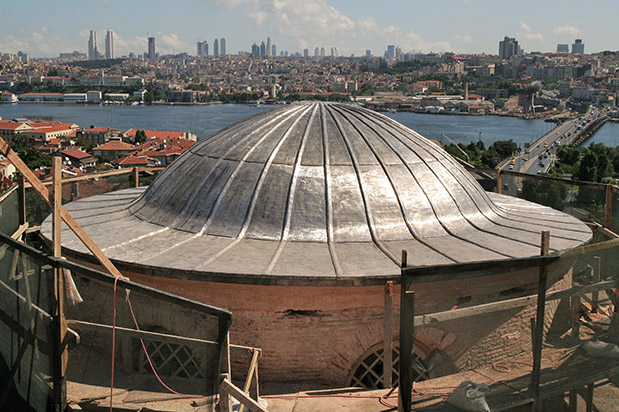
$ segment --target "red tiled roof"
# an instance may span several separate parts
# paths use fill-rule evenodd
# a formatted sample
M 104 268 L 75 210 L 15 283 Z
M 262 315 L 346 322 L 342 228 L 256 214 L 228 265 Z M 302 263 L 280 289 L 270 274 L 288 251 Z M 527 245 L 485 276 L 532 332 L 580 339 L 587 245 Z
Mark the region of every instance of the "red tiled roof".
M 96 150 L 133 150 L 134 146 L 130 144 L 120 141 L 110 141 L 94 148 L 93 151 Z
M 78 159 L 84 159 L 92 156 L 91 154 L 77 150 L 66 150 L 62 152 L 60 152 L 64 155 Z
M 112 129 L 105 127 L 96 127 L 92 128 L 79 130 L 84 133 L 93 132 L 107 132 L 112 130 Z
M 58 125 L 54 126 L 37 128 L 32 130 L 27 130 L 21 133 L 29 134 L 42 133 L 46 133 L 60 131 L 68 131 L 72 130 L 68 127 L 64 125 Z
M 141 157 L 133 156 L 127 156 L 117 160 L 116 163 L 119 165 L 147 165 L 148 161 L 147 157 L 139 156 Z
M 16 122 L 10 121 L 0 120 L 0 129 L 9 130 L 14 130 L 18 128 L 23 125 L 25 124 L 23 123 Z
M 159 131 L 140 129 L 133 128 L 125 131 L 125 136 L 130 137 L 135 137 L 137 130 L 143 130 L 149 139 L 156 138 L 168 138 L 172 139 L 181 138 L 185 138 L 185 132 L 165 131 Z

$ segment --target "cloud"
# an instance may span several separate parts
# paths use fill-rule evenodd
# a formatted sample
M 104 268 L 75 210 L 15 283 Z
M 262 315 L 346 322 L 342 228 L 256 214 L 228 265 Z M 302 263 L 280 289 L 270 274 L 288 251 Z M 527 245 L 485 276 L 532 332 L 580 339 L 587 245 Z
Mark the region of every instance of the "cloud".
M 255 4 L 259 2 L 256 0 L 209 0 L 213 3 L 225 9 L 232 9 L 238 7 L 239 5 L 246 4 Z
M 160 48 L 160 54 L 175 52 L 177 53 L 189 50 L 189 45 L 179 39 L 178 35 L 174 34 L 175 33 L 169 34 L 165 34 L 165 33 L 161 35 L 161 42 L 163 47 Z
M 542 42 L 543 40 L 543 35 L 540 33 L 533 33 L 531 28 L 524 21 L 520 21 L 520 25 L 521 29 L 523 29 L 524 32 L 520 34 L 520 37 L 529 40 L 534 41 L 538 41 Z
M 570 35 L 577 36 L 582 34 L 583 32 L 580 28 L 576 27 L 573 26 L 569 24 L 565 24 L 564 26 L 559 26 L 555 28 L 554 28 L 553 32 L 558 35 Z
M 458 34 L 454 36 L 453 35 L 452 39 L 455 44 L 468 44 L 472 43 L 474 39 L 472 36 L 464 34 Z

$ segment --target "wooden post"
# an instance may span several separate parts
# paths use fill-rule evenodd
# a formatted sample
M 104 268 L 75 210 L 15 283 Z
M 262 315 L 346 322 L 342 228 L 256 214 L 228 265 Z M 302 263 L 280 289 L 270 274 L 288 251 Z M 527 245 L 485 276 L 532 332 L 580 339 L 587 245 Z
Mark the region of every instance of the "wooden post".
M 412 404 L 412 391 L 413 381 L 412 368 L 414 345 L 414 307 L 415 293 L 412 291 L 407 291 L 407 284 L 405 276 L 402 276 L 401 284 L 400 335 L 400 350 L 399 379 L 398 412 L 407 412 L 411 410 Z
M 231 381 L 231 371 L 230 354 L 229 333 L 227 333 L 223 343 L 223 351 L 220 368 L 221 372 L 222 380 L 227 380 Z M 220 412 L 232 412 L 232 403 L 231 398 L 229 393 L 220 391 L 219 408 Z
M 594 384 L 592 383 L 585 386 L 586 402 L 586 412 L 593 412 L 593 402 L 594 388 Z
M 571 390 L 569 393 L 569 407 L 568 411 L 571 412 L 577 412 L 577 398 L 578 394 L 576 390 Z
M 392 385 L 392 363 L 393 343 L 392 330 L 393 308 L 393 281 L 388 281 L 385 286 L 384 297 L 384 335 L 383 358 L 383 388 L 390 388 Z
M 496 188 L 496 193 L 502 194 L 502 183 L 501 172 L 501 168 L 497 169 Z
M 531 388 L 533 403 L 533 411 L 541 410 L 541 406 L 539 398 L 539 389 L 541 369 L 542 346 L 543 340 L 544 322 L 547 282 L 547 269 L 546 264 L 542 264 L 539 271 L 538 284 L 537 309 L 535 323 L 535 332 L 533 336 L 533 364 Z M 541 244 L 540 251 L 542 256 L 548 255 L 549 251 L 550 231 L 543 231 L 541 235 Z
M 601 256 L 595 256 L 594 259 L 593 274 L 592 279 L 594 284 L 599 283 L 601 279 Z M 599 299 L 599 293 L 600 292 L 596 291 L 592 293 L 592 311 L 598 312 L 597 311 Z
M 19 179 L 18 197 L 19 211 L 19 224 L 22 225 L 26 223 L 26 201 L 25 194 L 26 196 L 25 185 L 25 180 L 24 176 L 20 172 Z
M 52 358 L 53 370 L 53 388 L 54 404 L 57 411 L 63 411 L 66 404 L 66 370 L 68 359 L 68 348 L 64 344 L 67 331 L 67 326 L 64 311 L 64 275 L 61 268 L 56 267 L 53 269 L 54 283 L 54 297 L 55 301 L 53 318 L 54 338 Z M 62 220 L 61 216 L 62 198 L 62 158 L 58 156 L 54 157 L 53 170 L 52 215 L 52 251 L 54 257 L 61 257 L 61 224 Z
M 245 384 L 242 392 L 249 394 L 252 399 L 258 401 L 259 391 L 257 386 L 258 358 L 260 352 L 253 349 Z M 251 395 L 254 393 L 255 397 Z
M 403 268 L 407 266 L 407 250 L 405 250 L 403 249 L 401 253 L 401 267 Z
M 612 222 L 612 212 L 613 192 L 613 188 L 612 184 L 607 184 L 606 187 L 605 211 L 604 218 L 604 227 L 611 230 Z
M 250 385 L 249 390 L 249 396 L 257 402 L 259 401 L 260 392 L 259 391 L 259 371 L 258 362 L 256 362 L 255 367 L 253 373 L 253 378 Z
M 136 165 L 133 170 L 134 180 L 134 187 L 139 187 L 139 169 Z

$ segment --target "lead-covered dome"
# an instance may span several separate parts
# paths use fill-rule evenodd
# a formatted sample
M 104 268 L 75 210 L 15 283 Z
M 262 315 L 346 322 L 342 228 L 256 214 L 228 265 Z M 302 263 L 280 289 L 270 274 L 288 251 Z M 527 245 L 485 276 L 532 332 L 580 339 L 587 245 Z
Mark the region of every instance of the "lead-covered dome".
M 354 105 L 323 103 L 310 103 L 284 106 L 240 121 L 201 141 L 173 163 L 142 193 L 141 189 L 112 193 L 72 203 L 69 208 L 111 258 L 143 265 L 161 265 L 194 273 L 270 278 L 279 276 L 311 279 L 317 277 L 380 277 L 398 274 L 400 249 L 408 249 L 411 264 L 431 264 L 538 255 L 541 230 L 551 230 L 551 248 L 556 250 L 574 247 L 591 239 L 591 231 L 582 223 L 566 214 L 518 199 L 485 192 L 470 174 L 440 147 L 388 117 Z M 83 250 L 73 239 L 62 245 Z

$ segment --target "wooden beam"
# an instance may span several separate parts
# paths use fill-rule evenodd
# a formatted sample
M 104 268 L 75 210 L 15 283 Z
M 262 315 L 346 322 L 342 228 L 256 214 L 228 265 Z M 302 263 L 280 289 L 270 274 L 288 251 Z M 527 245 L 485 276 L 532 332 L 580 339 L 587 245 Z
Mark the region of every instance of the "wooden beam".
M 217 342 L 202 339 L 179 336 L 168 334 L 139 330 L 116 326 L 116 332 L 117 334 L 139 339 L 148 339 L 156 341 L 175 344 L 198 345 L 208 345 L 206 346 L 218 345 Z M 69 319 L 67 322 L 68 325 L 80 330 L 101 331 L 112 332 L 112 326 L 103 324 Z
M 393 281 L 388 281 L 385 286 L 384 297 L 384 325 L 383 348 L 383 388 L 391 388 L 392 384 L 392 372 L 393 336 L 392 332 L 393 310 Z
M 26 196 L 25 185 L 26 181 L 23 174 L 19 173 L 19 192 L 18 196 L 19 212 L 19 221 L 20 225 L 26 223 Z
M 594 285 L 600 282 L 601 274 L 601 257 L 595 255 L 594 259 L 593 272 L 592 279 Z M 598 304 L 599 300 L 599 291 L 594 291 L 596 292 L 592 292 L 592 310 L 597 311 Z
M 249 366 L 245 384 L 244 385 L 243 392 L 249 394 L 249 391 L 253 380 L 254 374 L 257 368 L 258 364 L 258 359 L 259 353 L 255 351 L 252 355 Z M 258 400 L 257 397 L 256 400 Z
M 544 320 L 546 300 L 547 280 L 547 265 L 542 264 L 539 270 L 537 303 L 534 333 L 532 337 L 533 343 L 533 365 L 531 383 L 531 396 L 534 400 L 533 410 L 541 410 L 541 404 L 539 394 L 540 389 L 541 365 L 542 349 L 544 326 Z M 549 252 L 550 231 L 542 231 L 541 238 L 540 252 L 541 256 L 547 256 Z
M 139 169 L 137 166 L 133 168 L 134 186 L 135 188 L 139 187 Z
M 502 176 L 501 178 L 502 169 L 500 168 L 499 167 L 496 171 L 496 193 L 501 194 L 502 190 L 501 184 L 502 182 Z
M 414 327 L 415 293 L 412 291 L 406 291 L 406 287 L 401 287 L 400 316 L 400 351 L 399 376 L 398 412 L 410 412 L 412 405 L 412 397 L 413 375 L 412 365 L 414 358 L 413 352 L 414 350 Z
M 268 412 L 268 410 L 264 408 L 256 401 L 252 399 L 239 388 L 234 385 L 231 381 L 224 377 L 221 382 L 219 387 L 220 393 L 222 392 L 237 399 L 240 403 L 250 410 L 250 412 Z
M 83 243 L 105 269 L 112 275 L 116 277 L 124 277 L 88 235 L 63 206 L 60 204 L 56 206 L 62 219 Z M 6 141 L 0 137 L 0 151 L 19 171 L 31 184 L 34 189 L 53 207 L 54 207 L 49 191 L 36 176 L 10 147 Z M 61 192 L 57 195 L 61 196 Z
M 606 187 L 605 208 L 604 221 L 604 227 L 611 230 L 612 222 L 612 214 L 613 192 L 613 188 L 612 184 L 607 184 Z
M 53 159 L 53 185 L 52 214 L 52 252 L 53 256 L 58 258 L 61 257 L 61 225 L 62 219 L 60 209 L 62 206 L 62 182 L 61 178 L 62 168 L 62 158 L 56 155 Z
M 29 226 L 28 222 L 21 224 L 18 228 L 11 236 L 12 239 L 18 240 L 22 235 L 22 234 L 26 232 Z

